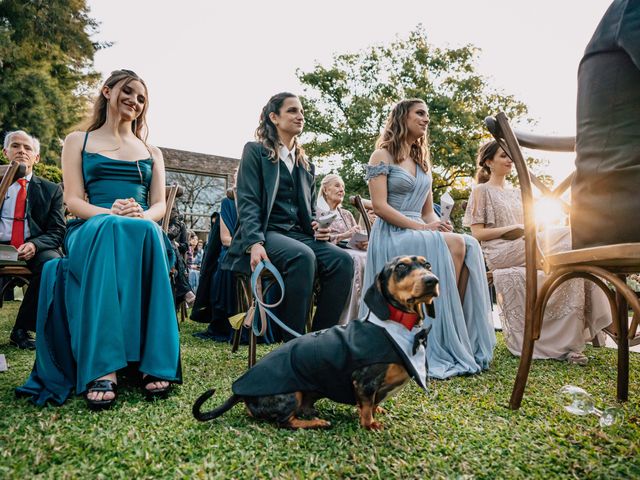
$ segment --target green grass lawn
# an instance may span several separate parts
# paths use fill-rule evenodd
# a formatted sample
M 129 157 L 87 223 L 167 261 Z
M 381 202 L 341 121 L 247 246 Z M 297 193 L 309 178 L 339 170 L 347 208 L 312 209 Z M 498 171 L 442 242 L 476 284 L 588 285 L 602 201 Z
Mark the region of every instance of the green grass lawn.
M 317 405 L 323 417 L 333 422 L 329 431 L 286 431 L 249 419 L 240 405 L 213 422 L 197 423 L 191 416 L 192 401 L 211 385 L 219 390 L 207 409 L 227 397 L 231 383 L 246 367 L 246 347 L 232 356 L 229 346 L 200 340 L 190 336 L 202 326 L 187 321 L 181 326 L 184 382 L 167 400 L 148 404 L 137 390 L 123 390 L 114 409 L 100 413 L 89 413 L 82 398 L 74 398 L 61 407 L 38 408 L 14 397 L 13 388 L 26 380 L 35 354 L 8 346 L 8 337 L 18 304 L 8 301 L 0 312 L 0 352 L 6 355 L 10 370 L 0 374 L 0 478 L 297 478 L 631 478 L 640 476 L 640 391 L 638 379 L 640 356 L 632 352 L 630 401 L 622 406 L 626 418 L 622 425 L 601 430 L 596 416 L 576 417 L 564 411 L 555 394 L 563 384 L 579 385 L 591 392 L 599 406 L 615 405 L 616 351 L 588 348 L 589 363 L 585 368 L 554 361 L 535 361 L 522 408 L 515 413 L 506 407 L 518 363 L 505 347 L 500 334 L 492 369 L 481 375 L 431 382 L 427 395 L 412 384 L 384 405 L 388 412 L 380 417 L 386 428 L 380 432 L 368 432 L 359 428 L 355 408 L 322 400 Z M 269 349 L 259 345 L 259 356 Z

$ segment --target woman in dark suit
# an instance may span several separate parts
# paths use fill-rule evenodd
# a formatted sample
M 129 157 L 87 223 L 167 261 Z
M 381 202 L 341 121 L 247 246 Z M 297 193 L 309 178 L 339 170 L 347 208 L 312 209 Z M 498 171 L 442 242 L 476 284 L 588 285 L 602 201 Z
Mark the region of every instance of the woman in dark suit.
M 308 160 L 297 139 L 304 126 L 303 108 L 298 98 L 289 92 L 272 96 L 262 110 L 256 134 L 256 141 L 245 144 L 238 173 L 237 196 L 239 225 L 223 263 L 223 268 L 248 273 L 262 260 L 270 260 L 283 276 L 285 284 L 285 297 L 277 313 L 280 319 L 297 332 L 303 333 L 312 295 L 314 279 L 317 275 L 320 282 L 320 291 L 313 323 L 313 331 L 336 325 L 349 293 L 348 287 L 353 275 L 353 262 L 350 256 L 340 248 L 328 242 L 330 233 L 329 228 L 320 228 L 315 219 L 316 192 L 314 182 L 314 167 Z M 285 333 L 285 340 L 292 337 Z

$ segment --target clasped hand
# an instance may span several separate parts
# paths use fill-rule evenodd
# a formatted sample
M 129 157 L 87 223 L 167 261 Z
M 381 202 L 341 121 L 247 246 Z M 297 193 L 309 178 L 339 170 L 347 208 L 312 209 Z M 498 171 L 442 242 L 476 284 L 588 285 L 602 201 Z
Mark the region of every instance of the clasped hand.
M 143 218 L 144 211 L 142 207 L 132 198 L 126 199 L 116 199 L 111 208 L 111 214 L 135 218 Z

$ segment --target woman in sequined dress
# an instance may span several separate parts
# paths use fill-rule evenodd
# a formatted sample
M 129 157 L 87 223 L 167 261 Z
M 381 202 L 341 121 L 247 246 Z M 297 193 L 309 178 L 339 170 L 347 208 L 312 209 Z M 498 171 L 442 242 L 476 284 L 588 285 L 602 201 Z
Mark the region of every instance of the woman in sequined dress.
M 520 355 L 524 330 L 525 302 L 525 254 L 523 232 L 523 211 L 520 189 L 508 188 L 506 180 L 512 169 L 512 161 L 494 140 L 482 146 L 479 150 L 477 184 L 471 194 L 462 224 L 470 227 L 474 237 L 480 241 L 488 268 L 492 271 L 506 344 L 514 355 Z M 535 344 L 534 358 L 566 359 L 569 363 L 586 364 L 588 360 L 583 353 L 585 343 L 611 322 L 609 307 L 605 295 L 592 283 L 579 278 L 565 283 L 553 294 L 546 309 L 541 337 Z M 550 227 L 539 235 L 539 244 L 546 254 L 572 249 L 569 227 Z M 544 272 L 538 272 L 538 287 L 543 286 Z

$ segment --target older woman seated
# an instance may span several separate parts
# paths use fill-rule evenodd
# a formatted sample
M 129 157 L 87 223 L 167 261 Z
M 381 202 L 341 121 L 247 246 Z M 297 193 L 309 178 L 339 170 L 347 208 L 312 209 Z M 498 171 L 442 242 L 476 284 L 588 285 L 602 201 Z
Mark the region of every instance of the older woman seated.
M 330 242 L 346 247 L 348 242 L 355 233 L 360 232 L 360 229 L 352 214 L 341 206 L 345 193 L 345 186 L 339 175 L 329 174 L 322 179 L 317 206 L 317 212 L 319 216 L 333 212 L 337 215 L 330 227 L 331 231 Z M 354 275 L 351 287 L 351 293 L 339 320 L 339 324 L 345 324 L 358 315 L 366 258 L 367 240 L 350 245 L 347 251 L 354 260 Z

